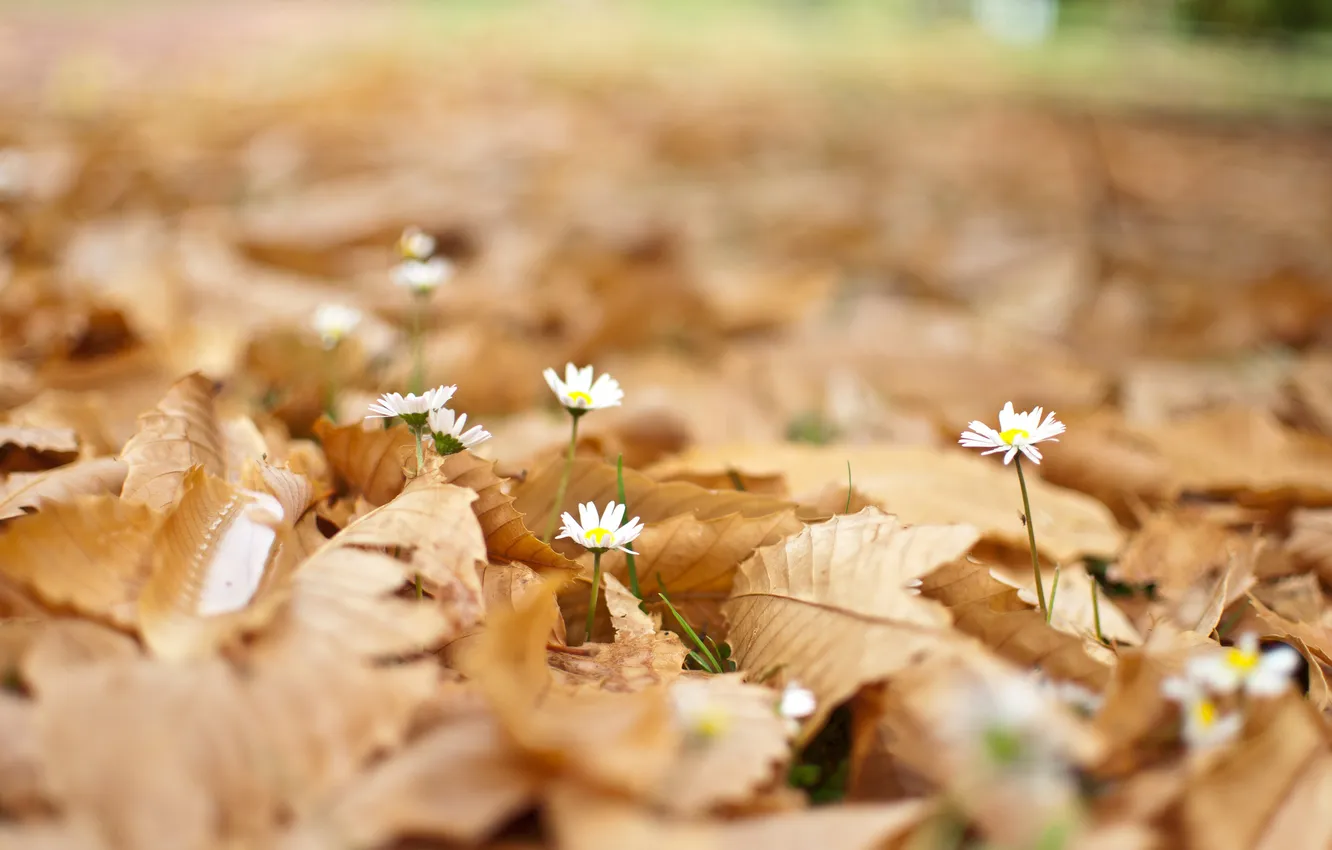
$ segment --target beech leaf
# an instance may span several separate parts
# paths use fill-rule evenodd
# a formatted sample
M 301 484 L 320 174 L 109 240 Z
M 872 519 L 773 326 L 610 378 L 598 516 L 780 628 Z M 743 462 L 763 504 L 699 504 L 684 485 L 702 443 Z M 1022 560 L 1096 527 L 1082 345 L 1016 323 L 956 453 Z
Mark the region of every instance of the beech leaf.
M 314 432 L 321 442 L 329 463 L 338 479 L 354 493 L 359 493 L 374 506 L 384 505 L 401 492 L 405 483 L 403 460 L 413 449 L 415 439 L 404 425 L 366 430 L 361 423 L 338 426 L 324 417 L 315 423 Z
M 187 472 L 197 465 L 213 476 L 224 477 L 227 471 L 227 446 L 213 404 L 215 390 L 213 382 L 198 373 L 193 373 L 176 382 L 153 411 L 140 415 L 138 431 L 122 449 L 122 457 L 129 466 L 121 496 L 128 501 L 138 502 L 156 510 L 164 510 L 172 504 L 180 493 Z
M 0 483 L 0 520 L 16 517 L 32 510 L 40 510 L 46 503 L 68 501 L 76 496 L 118 492 L 122 487 L 129 469 L 123 460 L 108 457 L 85 460 L 40 473 L 13 473 Z
M 860 513 L 809 526 L 788 540 L 762 548 L 740 565 L 731 598 L 723 608 L 730 626 L 728 639 L 740 668 L 762 676 L 778 670 L 784 681 L 796 681 L 813 691 L 819 700 L 813 725 L 866 684 L 886 678 L 947 640 L 948 613 L 917 595 L 912 583 L 969 550 L 979 537 L 976 527 L 961 525 L 903 526 L 898 519 L 868 507 Z

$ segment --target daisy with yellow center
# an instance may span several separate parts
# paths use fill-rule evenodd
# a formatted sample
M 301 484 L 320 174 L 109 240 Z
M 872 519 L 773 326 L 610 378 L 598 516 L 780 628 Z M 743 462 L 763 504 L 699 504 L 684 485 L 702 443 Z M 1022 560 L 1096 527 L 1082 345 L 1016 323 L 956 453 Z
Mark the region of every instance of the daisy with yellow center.
M 1011 402 L 1006 402 L 999 414 L 999 431 L 979 421 L 972 421 L 959 439 L 959 444 L 964 447 L 985 449 L 983 455 L 1004 452 L 1004 465 L 1014 462 L 1020 485 L 1024 511 L 1023 517 L 1028 535 L 1037 596 L 1041 613 L 1049 623 L 1051 612 L 1046 600 L 1036 544 L 1033 518 L 1021 460 L 1023 455 L 1038 465 L 1043 457 L 1035 444 L 1048 441 L 1058 442 L 1057 435 L 1064 433 L 1065 425 L 1055 419 L 1053 411 L 1042 420 L 1043 409 L 1039 406 L 1028 412 L 1016 413 Z M 1096 635 L 1104 643 L 1100 625 L 1097 584 L 1093 580 L 1091 587 Z
M 493 436 L 478 424 L 468 430 L 464 430 L 468 414 L 457 414 L 449 408 L 442 408 L 430 412 L 428 419 L 428 425 L 433 437 L 437 453 L 443 456 L 470 449 Z
M 1162 695 L 1180 704 L 1182 719 L 1182 736 L 1187 746 L 1194 751 L 1208 750 L 1233 740 L 1242 730 L 1244 721 L 1240 712 L 1222 713 L 1214 699 L 1207 693 L 1200 682 L 1191 677 L 1166 679 L 1162 684 Z
M 1292 674 L 1300 664 L 1299 652 L 1285 645 L 1262 652 L 1257 634 L 1251 632 L 1242 635 L 1235 646 L 1205 653 L 1189 660 L 1188 673 L 1191 678 L 1222 694 L 1229 694 L 1241 689 L 1246 695 L 1261 697 L 1279 695 L 1290 686 Z
M 589 365 L 580 369 L 572 363 L 567 363 L 565 373 L 565 379 L 561 380 L 553 368 L 544 369 L 543 376 L 560 403 L 571 416 L 571 434 L 562 475 L 542 539 L 548 543 L 554 530 L 557 517 L 565 496 L 576 450 L 579 420 L 587 411 L 620 405 L 624 395 L 617 381 L 605 373 L 595 379 L 593 367 Z
M 410 291 L 413 295 L 411 341 L 413 360 L 412 391 L 419 392 L 424 385 L 424 366 L 422 318 L 425 303 L 433 292 L 452 275 L 453 267 L 446 258 L 432 256 L 436 245 L 433 237 L 414 227 L 408 227 L 399 238 L 397 247 L 401 260 L 392 270 L 392 278 L 395 285 Z
M 702 744 L 724 735 L 731 727 L 733 718 L 726 706 L 713 698 L 706 681 L 679 679 L 670 689 L 669 693 L 676 722 L 684 732 L 689 742 L 695 744 Z
M 579 520 L 575 521 L 567 511 L 562 515 L 563 525 L 561 532 L 556 539 L 568 538 L 592 552 L 594 557 L 594 565 L 591 592 L 586 624 L 585 641 L 590 640 L 601 583 L 601 557 L 605 552 L 613 549 L 629 554 L 637 554 L 627 546 L 641 534 L 643 526 L 637 517 L 622 523 L 626 509 L 624 505 L 611 501 L 599 516 L 595 503 L 591 502 L 579 505 Z
M 421 261 L 429 259 L 434 253 L 436 245 L 434 237 L 414 225 L 405 228 L 398 240 L 397 249 L 400 256 L 403 260 L 414 260 Z

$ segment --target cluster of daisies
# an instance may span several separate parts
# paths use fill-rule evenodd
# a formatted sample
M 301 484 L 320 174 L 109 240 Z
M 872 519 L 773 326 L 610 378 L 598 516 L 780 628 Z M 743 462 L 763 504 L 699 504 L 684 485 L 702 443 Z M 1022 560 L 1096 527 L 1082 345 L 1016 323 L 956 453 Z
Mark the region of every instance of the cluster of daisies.
M 1284 644 L 1263 651 L 1256 633 L 1246 633 L 1231 647 L 1211 648 L 1189 659 L 1182 676 L 1169 678 L 1162 683 L 1162 694 L 1180 705 L 1182 719 L 1181 736 L 1192 750 L 1206 750 L 1231 741 L 1243 730 L 1244 710 L 1252 700 L 1279 696 L 1291 686 L 1292 675 L 1300 665 L 1299 652 Z

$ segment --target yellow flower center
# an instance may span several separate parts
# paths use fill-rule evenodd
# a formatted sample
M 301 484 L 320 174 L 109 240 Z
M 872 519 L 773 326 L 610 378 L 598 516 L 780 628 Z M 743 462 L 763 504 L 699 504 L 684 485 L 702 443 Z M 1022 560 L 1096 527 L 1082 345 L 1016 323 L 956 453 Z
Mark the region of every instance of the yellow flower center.
M 730 719 L 728 713 L 722 708 L 715 706 L 710 706 L 698 712 L 694 718 L 693 733 L 701 738 L 716 738 L 725 732 L 729 726 Z
M 1197 702 L 1193 708 L 1195 719 L 1200 726 L 1207 729 L 1217 721 L 1217 709 L 1215 703 L 1209 700 L 1204 699 Z
M 1000 438 L 1007 444 L 1012 445 L 1015 439 L 1019 437 L 1025 439 L 1030 439 L 1030 435 L 1027 430 L 1019 428 L 1011 428 L 1000 433 Z
M 601 547 L 608 540 L 613 543 L 614 536 L 609 530 L 603 527 L 597 527 L 584 531 L 585 539 L 597 547 Z
M 585 404 L 591 405 L 592 401 L 590 394 L 582 391 L 568 391 L 567 395 L 570 401 L 581 401 Z
M 1241 672 L 1246 673 L 1253 671 L 1259 663 L 1260 657 L 1258 651 L 1248 652 L 1238 648 L 1230 648 L 1227 653 L 1226 661 L 1229 666 Z

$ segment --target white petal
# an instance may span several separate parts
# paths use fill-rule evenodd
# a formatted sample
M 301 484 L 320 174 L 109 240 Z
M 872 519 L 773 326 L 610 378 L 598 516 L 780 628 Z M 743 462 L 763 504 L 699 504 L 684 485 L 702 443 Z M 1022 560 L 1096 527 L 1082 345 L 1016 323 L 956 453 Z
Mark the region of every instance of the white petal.
M 546 368 L 543 372 L 543 376 L 551 390 L 558 396 L 562 397 L 565 393 L 565 389 L 564 385 L 553 368 Z
M 1018 452 L 1018 448 L 1014 447 L 1010 447 L 1004 457 L 1004 461 L 1005 465 L 1010 464 L 1013 459 Z
M 1005 403 L 1003 408 L 999 414 L 999 431 L 1004 432 L 1021 426 L 1021 422 L 1015 413 L 1011 401 Z
M 1291 680 L 1286 672 L 1273 669 L 1263 669 L 1261 667 L 1248 676 L 1244 684 L 1245 692 L 1253 696 L 1268 697 L 1280 695 L 1290 688 L 1292 684 Z
M 1035 446 L 1028 444 L 1023 444 L 1020 448 L 1023 454 L 1029 458 L 1034 463 L 1039 465 L 1043 456 Z

